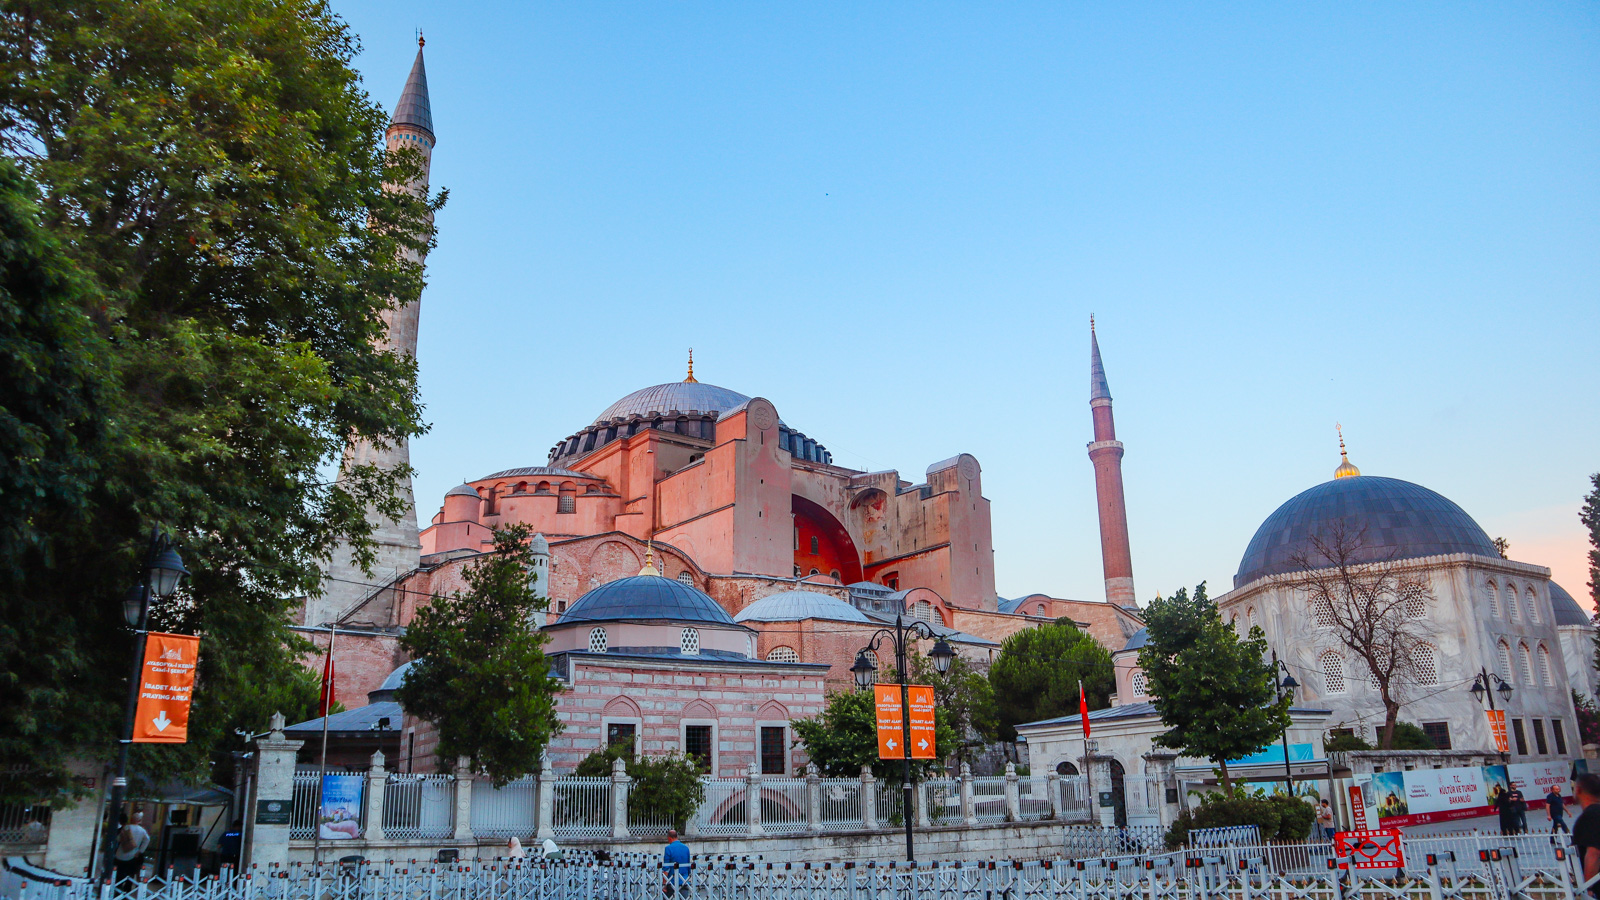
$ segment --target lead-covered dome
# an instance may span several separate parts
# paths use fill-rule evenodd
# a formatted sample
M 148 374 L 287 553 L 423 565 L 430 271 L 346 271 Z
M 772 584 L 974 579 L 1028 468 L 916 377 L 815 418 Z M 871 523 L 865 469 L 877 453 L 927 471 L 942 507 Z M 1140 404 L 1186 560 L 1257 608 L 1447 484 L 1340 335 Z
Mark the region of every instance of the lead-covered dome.
M 711 384 L 687 381 L 660 384 L 640 389 L 626 395 L 606 408 L 595 420 L 596 425 L 615 419 L 626 419 L 634 415 L 647 416 L 672 412 L 725 413 L 748 402 L 751 398 L 738 392 Z
M 1264 521 L 1250 541 L 1234 579 L 1235 589 L 1263 577 L 1298 570 L 1294 556 L 1317 557 L 1312 541 L 1314 535 L 1329 537 L 1335 523 L 1340 523 L 1347 534 L 1362 533 L 1358 556 L 1365 560 L 1398 559 L 1462 553 L 1498 558 L 1500 554 L 1487 534 L 1465 511 L 1444 496 L 1414 483 L 1387 477 L 1356 475 L 1336 479 L 1310 488 L 1283 504 Z
M 1570 594 L 1553 580 L 1548 583 L 1554 618 L 1556 626 L 1587 625 L 1591 622 L 1590 616 Z
M 812 591 L 795 590 L 777 593 L 760 599 L 743 608 L 733 620 L 739 623 L 801 621 L 811 619 L 871 624 L 871 620 L 856 607 L 832 596 Z
M 638 575 L 613 581 L 588 591 L 558 617 L 558 625 L 623 620 L 651 620 L 690 623 L 702 623 L 733 626 L 735 621 L 713 598 L 692 586 L 657 575 Z

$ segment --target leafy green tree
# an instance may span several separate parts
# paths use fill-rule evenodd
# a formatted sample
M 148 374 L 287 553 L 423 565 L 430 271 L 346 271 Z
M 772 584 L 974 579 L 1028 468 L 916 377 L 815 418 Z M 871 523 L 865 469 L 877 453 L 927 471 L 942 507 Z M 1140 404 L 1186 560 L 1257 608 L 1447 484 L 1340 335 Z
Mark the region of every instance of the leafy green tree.
M 303 717 L 317 701 L 293 675 L 306 645 L 285 628 L 298 599 L 320 590 L 322 561 L 346 537 L 371 561 L 369 504 L 391 518 L 401 510 L 394 473 L 363 468 L 328 477 L 352 435 L 385 445 L 422 433 L 413 360 L 375 347 L 387 308 L 419 296 L 423 271 L 399 252 L 432 245 L 434 199 L 383 189 L 420 171 L 414 150 L 387 157 L 382 142 L 387 113 L 367 96 L 351 63 L 357 48 L 345 25 L 319 0 L 165 0 L 159 3 L 46 1 L 0 4 L 0 150 L 20 164 L 25 180 L 6 174 L 6 239 L 24 237 L 9 253 L 1 324 L 0 460 L 0 738 L 0 769 L 19 773 L 26 797 L 0 786 L 0 801 L 34 798 L 72 785 L 64 763 L 76 755 L 110 757 L 121 717 L 129 643 L 118 602 L 139 576 L 150 527 L 172 531 L 193 578 L 151 613 L 154 628 L 202 636 L 189 744 L 136 747 L 132 768 L 149 780 L 205 776 L 238 745 L 234 728 L 261 729 L 273 709 Z
M 940 745 L 941 757 L 954 757 L 957 766 L 971 757 L 972 741 L 991 741 L 996 739 L 999 727 L 998 708 L 989 679 L 967 659 L 958 655 L 952 660 L 948 672 L 940 674 L 930 659 L 916 653 L 908 659 L 913 682 L 934 686 L 937 707 L 946 714 L 955 739 L 952 744 Z
M 824 710 L 814 717 L 793 720 L 791 724 L 798 743 L 825 777 L 857 777 L 863 766 L 870 766 L 876 777 L 889 778 L 903 773 L 902 760 L 879 760 L 874 695 L 869 690 L 829 693 Z M 949 714 L 944 709 L 935 709 L 935 739 L 938 748 L 955 747 L 958 741 L 957 732 L 951 727 Z M 937 760 L 915 760 L 912 765 L 913 777 L 920 778 L 940 767 Z
M 1434 750 L 1439 748 L 1421 727 L 1413 723 L 1403 722 L 1397 722 L 1394 730 L 1389 749 L 1402 750 Z
M 1090 710 L 1107 707 L 1115 688 L 1112 660 L 1106 648 L 1066 618 L 1007 636 L 988 675 L 998 707 L 998 737 L 1005 741 L 1016 741 L 1018 724 L 1078 713 L 1079 709 L 1079 684 L 1081 680 Z
M 419 610 L 399 643 L 416 660 L 396 696 L 407 712 L 432 722 L 439 732 L 438 755 L 442 767 L 463 756 L 490 775 L 497 787 L 538 769 L 542 749 L 561 728 L 554 711 L 560 682 L 551 676 L 542 648 L 549 637 L 530 626 L 531 615 L 545 606 L 532 585 L 529 526 L 520 524 L 494 531 L 494 551 L 464 569 L 467 591 L 434 600 Z
M 1581 743 L 1600 743 L 1600 709 L 1592 696 L 1585 695 L 1573 689 L 1571 693 L 1577 716 Z
M 619 742 L 604 749 L 592 752 L 579 762 L 573 774 L 580 777 L 611 777 L 615 760 L 624 759 L 626 773 L 633 781 L 629 788 L 628 805 L 630 816 L 641 818 L 645 816 L 668 818 L 680 832 L 704 800 L 705 787 L 701 777 L 703 771 L 698 760 L 676 752 L 654 757 L 633 754 L 629 742 Z
M 1352 734 L 1340 734 L 1332 736 L 1324 735 L 1323 741 L 1325 752 L 1356 751 L 1362 751 L 1374 749 L 1368 741 L 1358 735 Z
M 1241 639 L 1231 626 L 1223 623 L 1202 582 L 1192 596 L 1183 588 L 1168 598 L 1154 600 L 1145 612 L 1149 640 L 1138 656 L 1154 706 L 1169 730 L 1156 737 L 1155 744 L 1217 763 L 1224 791 L 1233 790 L 1226 760 L 1253 754 L 1279 737 L 1290 721 L 1288 711 L 1292 697 L 1277 697 L 1275 673 L 1265 658 L 1269 649 L 1259 627 L 1252 628 L 1249 637 Z

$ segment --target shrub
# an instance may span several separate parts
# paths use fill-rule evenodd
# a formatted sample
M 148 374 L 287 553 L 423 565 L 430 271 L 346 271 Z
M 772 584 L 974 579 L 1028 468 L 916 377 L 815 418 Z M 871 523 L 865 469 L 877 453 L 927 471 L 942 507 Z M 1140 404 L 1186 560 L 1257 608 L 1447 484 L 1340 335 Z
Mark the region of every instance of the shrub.
M 614 759 L 624 759 L 628 776 L 633 780 L 628 793 L 629 818 L 641 818 L 650 813 L 668 818 L 676 829 L 683 830 L 688 819 L 704 800 L 704 783 L 700 780 L 701 768 L 698 760 L 681 754 L 673 753 L 657 757 L 636 756 L 630 758 L 629 742 L 620 742 L 602 750 L 595 751 L 582 759 L 573 774 L 582 777 L 611 777 Z
M 1188 844 L 1191 830 L 1255 825 L 1264 840 L 1303 841 L 1309 833 L 1315 817 L 1315 809 L 1302 799 L 1280 794 L 1268 796 L 1259 791 L 1252 795 L 1246 795 L 1240 788 L 1231 795 L 1216 792 L 1207 794 L 1196 808 L 1182 812 L 1164 837 L 1168 848 L 1173 849 Z
M 1324 748 L 1326 752 L 1356 751 L 1374 749 L 1367 741 L 1355 734 L 1341 734 L 1330 738 L 1324 737 Z

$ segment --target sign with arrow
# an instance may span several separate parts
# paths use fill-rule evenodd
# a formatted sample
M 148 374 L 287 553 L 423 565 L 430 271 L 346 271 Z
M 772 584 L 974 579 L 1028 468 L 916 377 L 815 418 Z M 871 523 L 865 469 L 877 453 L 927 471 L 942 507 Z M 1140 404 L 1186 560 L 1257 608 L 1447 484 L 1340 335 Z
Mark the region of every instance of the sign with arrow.
M 879 755 L 881 759 L 936 759 L 934 712 L 936 702 L 933 687 L 926 685 L 912 685 L 907 687 L 911 709 L 909 754 L 905 741 L 904 713 L 901 701 L 901 686 L 896 684 L 876 684 L 874 688 Z
M 199 637 L 151 632 L 147 635 L 144 655 L 140 670 L 140 682 L 132 741 L 138 743 L 184 743 L 187 739 L 187 728 L 198 653 Z

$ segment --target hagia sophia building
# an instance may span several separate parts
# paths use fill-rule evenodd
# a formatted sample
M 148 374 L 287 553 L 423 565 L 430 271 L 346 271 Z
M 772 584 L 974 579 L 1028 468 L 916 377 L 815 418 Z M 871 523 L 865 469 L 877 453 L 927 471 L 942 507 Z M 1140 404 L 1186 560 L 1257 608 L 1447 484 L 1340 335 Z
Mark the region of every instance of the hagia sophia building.
M 631 739 L 642 753 L 680 751 L 700 756 L 710 772 L 794 773 L 805 761 L 792 742 L 789 721 L 821 711 L 827 691 L 851 687 L 850 665 L 874 632 L 899 616 L 926 622 L 963 656 L 985 667 L 1010 633 L 1069 617 L 1117 655 L 1119 703 L 1143 701 L 1141 679 L 1128 662 L 1144 639 L 1136 597 L 1111 392 L 1091 321 L 1089 454 L 1096 486 L 1105 584 L 1104 599 L 1072 600 L 1038 594 L 1007 600 L 996 594 L 990 500 L 983 495 L 980 460 L 956 447 L 928 448 L 950 454 L 911 479 L 896 471 L 864 472 L 835 465 L 822 439 L 827 423 L 787 422 L 770 399 L 697 380 L 691 354 L 683 378 L 635 390 L 601 408 L 595 419 L 557 440 L 542 462 L 509 458 L 504 469 L 450 488 L 424 527 L 414 514 L 397 522 L 376 521 L 377 561 L 368 574 L 341 550 L 330 565 L 324 591 L 304 604 L 302 627 L 337 627 L 337 696 L 347 708 L 327 723 L 360 765 L 376 743 L 401 771 L 434 770 L 431 726 L 404 716 L 392 697 L 408 666 L 397 640 L 420 606 L 464 588 L 463 572 L 492 547 L 493 529 L 521 523 L 533 529 L 535 589 L 548 599 L 546 652 L 563 687 L 556 710 L 565 727 L 549 750 L 558 772 L 608 744 Z M 1546 716 L 1558 715 L 1558 684 L 1594 683 L 1588 657 L 1574 664 L 1563 644 L 1586 642 L 1586 618 L 1540 567 L 1485 556 L 1479 528 L 1465 544 L 1416 551 L 1462 572 L 1460 591 L 1439 602 L 1457 608 L 1476 582 L 1516 584 L 1541 611 L 1517 631 L 1551 656 L 1536 671 L 1550 673 Z M 1222 599 L 1225 614 L 1280 618 L 1268 633 L 1294 638 L 1306 667 L 1326 666 L 1315 631 L 1273 586 L 1281 563 L 1280 509 L 1252 543 L 1235 590 Z M 412 147 L 430 162 L 435 142 L 421 46 L 388 131 L 389 148 Z M 389 345 L 414 356 L 421 300 L 391 313 Z M 1299 502 L 1284 535 L 1316 527 L 1317 510 L 1347 511 L 1349 488 L 1335 487 L 1321 506 Z M 392 466 L 408 462 L 408 447 L 377 448 L 357 442 L 346 460 Z M 1375 509 L 1397 511 L 1386 479 L 1356 476 L 1380 495 Z M 1471 614 L 1451 617 L 1451 629 L 1476 628 Z M 321 731 L 320 719 L 290 727 L 297 734 Z M 1366 714 L 1353 707 L 1341 721 L 1357 722 Z M 1385 532 L 1413 542 L 1421 531 Z M 1473 734 L 1463 712 L 1457 734 Z M 1440 650 L 1479 645 L 1464 638 Z M 1568 642 L 1557 630 L 1578 627 Z M 392 730 L 372 732 L 386 718 Z

